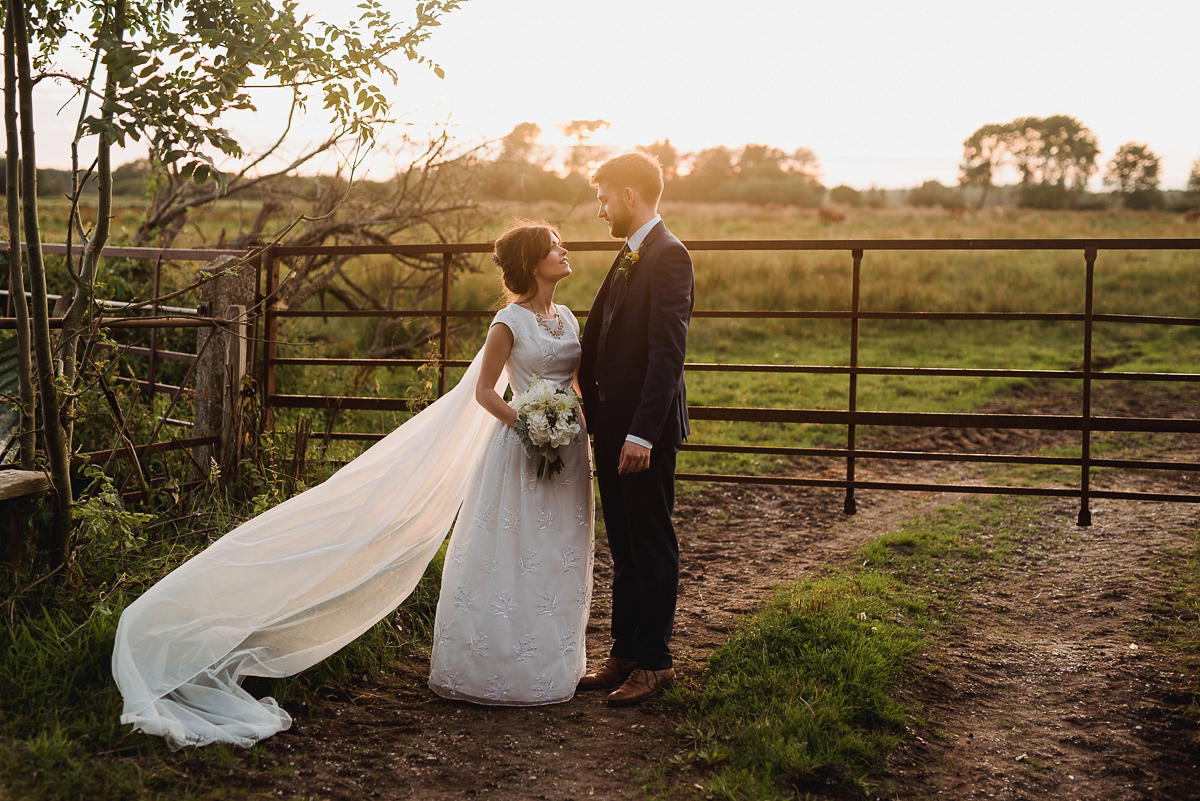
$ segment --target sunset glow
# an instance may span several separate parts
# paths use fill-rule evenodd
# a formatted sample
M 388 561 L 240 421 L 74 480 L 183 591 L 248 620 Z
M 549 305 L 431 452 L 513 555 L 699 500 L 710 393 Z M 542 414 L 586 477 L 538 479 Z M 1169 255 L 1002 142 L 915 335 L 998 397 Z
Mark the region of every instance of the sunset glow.
M 667 138 L 682 154 L 718 145 L 766 144 L 790 152 L 805 146 L 816 152 L 825 185 L 911 187 L 931 178 L 954 185 L 964 140 L 981 125 L 1031 115 L 1067 114 L 1078 118 L 1098 136 L 1103 164 L 1123 142 L 1143 142 L 1162 158 L 1164 189 L 1183 188 L 1191 163 L 1200 157 L 1200 55 L 1193 38 L 1200 25 L 1200 4 L 1183 0 L 1060 2 L 1033 0 L 999 3 L 958 0 L 811 2 L 804 0 L 654 0 L 472 0 L 448 16 L 423 51 L 445 69 L 444 81 L 422 66 L 399 62 L 400 86 L 386 87 L 402 129 L 419 136 L 445 123 L 464 146 L 497 139 L 522 122 L 536 122 L 543 132 L 539 141 L 551 154 L 570 143 L 558 126 L 573 119 L 602 119 L 610 123 L 592 142 L 621 150 Z M 78 112 L 63 104 L 68 92 L 42 88 L 40 161 L 46 166 L 67 166 L 66 136 Z M 249 144 L 264 145 L 278 136 L 276 99 L 264 97 L 258 114 L 230 118 L 231 128 Z M 300 6 L 324 18 L 346 18 L 354 4 L 324 0 L 302 0 Z M 296 137 L 297 145 L 320 136 L 319 102 Z M 412 15 L 406 4 L 396 3 L 397 16 Z

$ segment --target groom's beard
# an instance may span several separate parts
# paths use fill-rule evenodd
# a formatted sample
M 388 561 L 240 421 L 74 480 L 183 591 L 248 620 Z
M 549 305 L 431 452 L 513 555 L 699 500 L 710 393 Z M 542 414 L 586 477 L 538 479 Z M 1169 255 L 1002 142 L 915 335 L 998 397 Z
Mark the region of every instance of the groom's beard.
M 610 230 L 610 235 L 615 238 L 624 239 L 628 238 L 634 231 L 632 209 L 625 207 L 618 211 L 614 210 L 611 214 L 609 222 Z

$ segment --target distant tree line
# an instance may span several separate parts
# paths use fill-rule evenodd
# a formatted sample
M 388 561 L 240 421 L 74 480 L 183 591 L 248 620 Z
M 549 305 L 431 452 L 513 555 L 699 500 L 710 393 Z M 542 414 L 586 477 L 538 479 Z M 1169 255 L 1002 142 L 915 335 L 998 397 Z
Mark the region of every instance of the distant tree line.
M 1097 173 L 1099 149 L 1096 136 L 1079 120 L 1067 115 L 1053 115 L 1048 117 L 1021 117 L 1007 123 L 992 123 L 980 127 L 966 140 L 959 174 L 960 188 L 976 188 L 977 206 L 984 206 L 991 198 L 997 171 L 1011 167 L 1019 176 L 1018 205 L 1031 208 L 1092 208 L 1112 205 L 1107 198 L 1087 193 L 1087 182 Z M 1114 188 L 1110 199 L 1128 209 L 1152 209 L 1164 206 L 1164 194 L 1160 189 L 1161 159 L 1145 143 L 1129 142 L 1120 146 L 1104 169 L 1103 184 Z M 1177 204 L 1184 207 L 1200 203 L 1200 159 L 1192 167 L 1187 189 L 1179 198 Z M 926 184 L 918 192 L 922 198 L 946 206 L 948 188 Z
M 1160 189 L 1161 159 L 1145 143 L 1123 143 L 1103 170 L 1103 181 L 1113 192 L 1104 195 L 1087 192 L 1087 182 L 1097 173 L 1099 149 L 1095 135 L 1080 121 L 1064 114 L 1047 117 L 1022 117 L 1008 123 L 983 125 L 965 140 L 957 187 L 931 179 L 909 190 L 856 189 L 841 184 L 829 190 L 820 182 L 820 167 L 815 153 L 806 147 L 790 152 L 764 144 L 748 144 L 734 148 L 719 146 L 692 153 L 681 153 L 666 139 L 640 148 L 660 159 L 672 199 L 705 202 L 734 202 L 814 207 L 829 203 L 849 207 L 879 207 L 901 203 L 919 207 L 967 208 L 1001 204 L 1033 208 L 1107 208 L 1116 205 L 1131 209 L 1200 207 L 1200 158 L 1192 166 L 1186 190 L 1167 194 Z M 531 122 L 519 123 L 490 154 L 482 150 L 459 167 L 474 172 L 473 186 L 484 196 L 503 200 L 581 202 L 593 194 L 587 179 L 593 166 L 611 154 L 607 148 L 591 143 L 592 135 L 610 125 L 606 120 L 573 120 L 558 126 L 573 142 L 564 159 L 540 144 L 541 126 Z M 112 169 L 112 195 L 141 198 L 152 194 L 159 169 L 149 159 L 140 159 Z M 63 197 L 72 193 L 71 171 L 41 168 L 38 172 L 38 196 Z M 322 185 L 324 178 L 293 176 L 273 180 L 274 190 L 306 198 Z M 1015 186 L 997 186 L 996 177 L 1009 167 L 1020 177 Z M 97 192 L 94 179 L 82 188 L 83 196 Z M 0 181 L 5 174 L 4 158 L 0 158 Z M 359 183 L 360 189 L 375 186 L 369 181 Z
M 672 200 L 774 204 L 813 207 L 823 204 L 827 191 L 820 181 L 820 168 L 815 154 L 806 147 L 790 152 L 764 144 L 748 144 L 735 148 L 720 146 L 693 153 L 680 153 L 667 139 L 639 148 L 660 158 Z M 587 179 L 592 167 L 610 154 L 604 147 L 591 144 L 591 135 L 609 125 L 605 120 L 573 120 L 560 126 L 560 130 L 575 141 L 560 170 L 552 167 L 554 153 L 538 143 L 542 128 L 534 123 L 521 123 L 500 141 L 496 159 L 478 164 L 484 175 L 481 185 L 486 193 L 496 198 L 516 200 L 580 200 L 592 194 Z
M 861 191 L 844 185 L 827 190 L 820 180 L 820 167 L 814 151 L 804 148 L 789 152 L 764 144 L 749 144 L 734 148 L 720 146 L 693 153 L 680 153 L 667 139 L 639 148 L 659 156 L 672 200 L 751 203 L 815 207 L 828 203 L 851 207 L 877 207 L 898 203 L 928 207 L 964 208 L 998 203 L 1045 209 L 1194 207 L 1200 204 L 1200 158 L 1193 166 L 1186 191 L 1165 193 L 1160 188 L 1161 160 L 1145 143 L 1124 143 L 1106 165 L 1102 177 L 1111 194 L 1089 193 L 1087 184 L 1100 168 L 1098 139 L 1080 120 L 1065 114 L 1045 117 L 1026 117 L 982 126 L 965 141 L 958 186 L 947 186 L 933 179 L 903 193 L 873 188 Z M 552 159 L 553 153 L 539 144 L 541 129 L 536 123 L 522 122 L 503 138 L 495 159 L 478 164 L 485 175 L 482 185 L 487 194 L 501 199 L 580 201 L 591 195 L 586 178 L 591 167 L 610 153 L 589 141 L 592 134 L 609 126 L 605 120 L 574 120 L 559 127 L 574 143 L 566 159 Z M 1019 176 L 1017 185 L 999 186 L 995 181 L 1009 171 Z M 564 164 L 562 169 L 553 169 L 552 162 Z
M 72 171 L 49 168 L 40 168 L 36 170 L 37 196 L 46 198 L 57 197 L 69 197 L 72 192 Z M 7 182 L 7 159 L 0 157 L 0 182 Z M 84 193 L 94 194 L 98 191 L 96 181 L 92 179 L 84 189 Z

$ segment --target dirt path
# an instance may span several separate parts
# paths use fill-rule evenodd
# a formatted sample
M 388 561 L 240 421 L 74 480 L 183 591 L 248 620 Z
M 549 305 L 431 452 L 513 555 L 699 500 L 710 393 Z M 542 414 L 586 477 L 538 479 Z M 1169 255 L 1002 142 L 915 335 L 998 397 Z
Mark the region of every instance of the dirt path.
M 293 728 L 255 747 L 262 752 L 254 789 L 273 795 L 342 799 L 608 799 L 641 797 L 640 786 L 653 779 L 662 758 L 678 752 L 673 722 L 654 701 L 639 708 L 612 710 L 603 705 L 604 693 L 581 693 L 569 703 L 550 707 L 513 709 L 484 708 L 438 700 L 425 688 L 427 657 L 413 653 L 394 672 L 379 677 L 354 696 L 324 698 L 318 715 L 300 710 Z M 732 491 L 710 490 L 688 497 L 680 507 L 680 528 L 684 533 L 685 563 L 674 644 L 679 672 L 694 680 L 708 654 L 722 641 L 738 616 L 754 609 L 774 587 L 798 575 L 821 568 L 877 534 L 889 522 L 904 517 L 932 502 L 898 495 L 871 498 L 848 520 L 842 513 L 839 492 L 786 493 L 762 488 Z M 600 662 L 606 654 L 607 599 L 598 591 L 589 636 L 589 661 Z M 604 554 L 595 567 L 597 587 L 608 587 L 612 567 Z
M 915 728 L 889 764 L 895 788 L 882 798 L 1111 799 L 1200 799 L 1196 719 L 1186 711 L 1197 683 L 1177 652 L 1162 648 L 1147 633 L 1174 596 L 1169 574 L 1200 524 L 1200 506 L 1095 501 L 1093 527 L 1077 529 L 1073 504 L 1049 501 L 1037 527 L 1014 534 L 1017 549 L 1002 580 L 964 589 L 956 623 L 946 628 L 907 693 L 927 723 Z M 646 785 L 669 797 L 704 797 L 684 772 L 663 773 L 659 763 L 679 750 L 671 718 L 656 701 L 633 709 L 609 710 L 601 693 L 582 693 L 569 703 L 533 709 L 488 709 L 438 700 L 425 687 L 427 661 L 415 652 L 351 697 L 323 698 L 319 710 L 297 709 L 294 728 L 254 748 L 254 769 L 232 772 L 249 793 L 263 797 L 339 799 L 610 799 L 643 797 Z M 856 516 L 845 517 L 838 491 L 715 487 L 681 498 L 678 510 L 684 565 L 674 646 L 679 670 L 690 681 L 739 615 L 752 610 L 780 583 L 850 559 L 858 546 L 920 513 L 961 500 L 946 494 L 863 493 Z M 1047 438 L 981 438 L 977 432 L 936 432 L 928 437 L 942 448 L 1019 451 L 1047 444 Z M 589 658 L 594 664 L 605 656 L 610 566 L 604 553 L 597 558 L 597 600 L 589 629 Z M 1196 477 L 1158 477 L 1123 476 L 1124 484 L 1200 490 Z M 1170 457 L 1198 459 L 1196 444 L 1179 441 Z M 908 469 L 893 465 L 877 469 L 874 475 L 900 476 Z M 1045 399 L 1025 398 L 1019 408 L 1054 405 Z
M 1168 574 L 1200 527 L 1200 510 L 1196 506 L 1094 502 L 1094 526 L 1082 530 L 1068 524 L 1071 505 L 1047 502 L 1045 521 L 1016 538 L 1012 561 L 1000 579 L 969 591 L 962 603 L 963 621 L 941 633 L 937 653 L 925 656 L 930 673 L 914 692 L 928 723 L 918 728 L 891 760 L 900 790 L 888 798 L 1101 799 L 1194 799 L 1200 797 L 1200 739 L 1195 716 L 1185 713 L 1198 687 L 1194 670 L 1187 676 L 1179 654 L 1165 647 L 1153 629 L 1169 622 L 1166 611 L 1175 591 Z

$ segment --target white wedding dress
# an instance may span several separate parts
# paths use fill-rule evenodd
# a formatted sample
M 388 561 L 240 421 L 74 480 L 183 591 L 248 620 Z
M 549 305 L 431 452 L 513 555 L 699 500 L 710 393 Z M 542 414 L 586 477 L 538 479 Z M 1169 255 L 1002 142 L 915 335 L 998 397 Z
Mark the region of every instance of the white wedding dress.
M 458 385 L 321 484 L 240 525 L 162 579 L 125 609 L 118 624 L 112 660 L 113 674 L 124 700 L 121 721 L 142 732 L 164 737 L 171 748 L 220 742 L 248 746 L 290 726 L 292 718 L 272 698 L 256 699 L 240 687 L 245 676 L 279 677 L 294 674 L 325 659 L 393 611 L 414 589 L 468 497 L 504 500 L 492 510 L 501 526 L 519 516 L 522 536 L 536 531 L 520 551 L 496 551 L 497 577 L 511 575 L 512 616 L 542 616 L 539 587 L 550 591 L 547 610 L 564 612 L 590 589 L 592 508 L 586 439 L 566 449 L 566 468 L 553 485 L 534 486 L 527 499 L 506 482 L 517 470 L 514 461 L 497 473 L 490 458 L 511 432 L 474 400 L 481 362 L 477 357 Z M 566 382 L 578 357 L 577 324 L 567 309 L 557 307 L 568 330 L 529 362 L 528 339 L 515 355 L 523 366 L 507 371 L 517 381 L 538 373 L 536 361 Z M 510 699 L 536 698 L 543 689 L 560 700 L 565 682 L 572 688 L 582 669 L 585 607 L 576 625 L 578 644 L 557 664 L 532 677 L 535 687 L 515 687 L 515 673 L 507 673 Z M 493 655 L 522 643 L 501 615 L 494 616 L 506 623 L 482 632 Z M 536 499 L 546 497 L 560 538 L 545 538 Z M 465 536 L 447 564 L 453 577 L 459 559 L 475 558 L 474 536 Z M 438 614 L 454 631 L 468 625 L 466 617 Z M 464 523 L 487 513 L 474 501 L 461 516 Z M 579 563 L 567 571 L 567 542 L 577 544 Z M 585 586 L 582 596 L 565 597 L 564 576 L 550 570 L 554 569 L 569 575 L 573 593 Z M 510 306 L 496 317 L 529 314 L 526 310 Z M 500 574 L 499 567 L 517 560 L 517 573 Z M 568 532 L 562 521 L 568 506 L 574 527 Z M 525 552 L 539 550 L 537 571 Z M 495 389 L 502 393 L 508 381 L 502 376 Z M 560 545 L 558 551 L 541 550 L 552 542 Z M 554 682 L 552 694 L 542 675 Z
M 535 461 L 525 453 L 514 429 L 504 425 L 493 437 L 477 467 L 447 551 L 436 618 L 429 686 L 442 697 L 507 706 L 552 704 L 570 699 L 586 666 L 584 635 L 589 613 L 592 578 L 594 500 L 587 435 L 560 449 L 563 469 L 551 478 L 537 478 Z M 513 303 L 498 313 L 492 325 L 506 324 L 514 335 L 514 346 L 505 368 L 510 386 L 518 393 L 527 389 L 532 378 L 545 378 L 570 387 L 579 357 L 578 323 L 568 309 L 558 305 L 558 321 L 541 323 L 534 313 Z

